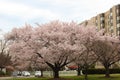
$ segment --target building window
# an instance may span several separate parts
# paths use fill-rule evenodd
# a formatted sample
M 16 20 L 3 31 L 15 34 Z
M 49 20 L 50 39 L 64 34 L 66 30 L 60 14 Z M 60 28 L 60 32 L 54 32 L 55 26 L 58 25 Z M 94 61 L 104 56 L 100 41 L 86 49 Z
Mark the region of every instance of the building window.
M 120 25 L 117 24 L 116 32 L 118 36 L 119 34 L 120 36 Z
M 100 20 L 103 21 L 104 19 L 104 17 L 101 17 Z
M 120 20 L 117 20 L 117 24 L 119 24 L 120 22 Z
M 110 19 L 113 19 L 113 16 L 110 16 Z
M 96 19 L 96 24 L 98 22 Z
M 112 8 L 110 8 L 110 12 L 112 12 Z
M 113 26 L 113 23 L 110 23 L 110 26 Z
M 98 26 L 98 25 L 97 21 L 98 23 L 97 19 L 95 22 L 96 26 Z
M 97 22 L 96 25 L 97 26 L 98 26 Z
M 108 14 L 107 18 L 109 19 L 110 17 Z
M 110 25 L 110 22 L 108 20 L 108 25 Z
M 98 31 L 98 27 L 96 27 L 97 32 Z
M 118 16 L 120 16 L 120 8 L 116 10 L 117 17 Z
M 110 15 L 111 16 L 114 14 L 111 12 Z
M 117 14 L 119 13 L 119 9 L 116 10 Z
M 101 28 L 103 25 L 104 24 L 101 24 Z
M 113 26 L 112 25 L 110 29 L 113 30 Z
M 99 23 L 104 24 L 104 20 L 103 20 Z
M 111 33 L 113 33 L 113 29 L 111 29 Z
M 117 20 L 120 20 L 120 16 L 117 16 Z
M 117 23 L 117 28 L 119 28 L 120 26 L 120 22 L 118 25 Z
M 111 18 L 110 22 L 113 23 L 113 20 Z
M 117 35 L 119 35 L 120 34 L 118 30 Z
M 103 13 L 99 15 L 101 16 L 99 17 L 104 17 L 104 13 Z

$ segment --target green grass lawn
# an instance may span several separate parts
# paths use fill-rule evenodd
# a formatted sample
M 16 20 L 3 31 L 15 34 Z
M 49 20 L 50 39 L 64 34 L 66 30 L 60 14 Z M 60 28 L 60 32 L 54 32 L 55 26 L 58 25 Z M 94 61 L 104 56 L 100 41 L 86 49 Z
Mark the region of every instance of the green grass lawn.
M 120 74 L 112 74 L 110 78 L 105 78 L 104 75 L 90 75 L 88 76 L 88 80 L 120 80 Z M 65 77 L 68 78 L 75 80 L 84 80 L 84 76 L 78 76 L 80 77 L 73 76 L 75 77 Z
M 112 74 L 110 78 L 105 78 L 104 75 L 90 75 L 88 76 L 88 80 L 120 80 L 120 74 Z M 48 80 L 48 78 L 11 78 L 13 79 L 8 79 L 11 80 Z M 64 77 L 62 78 L 67 78 L 69 80 L 69 79 L 76 80 L 84 80 L 84 76 L 78 76 L 80 77 L 74 76 L 66 76 L 68 77 Z

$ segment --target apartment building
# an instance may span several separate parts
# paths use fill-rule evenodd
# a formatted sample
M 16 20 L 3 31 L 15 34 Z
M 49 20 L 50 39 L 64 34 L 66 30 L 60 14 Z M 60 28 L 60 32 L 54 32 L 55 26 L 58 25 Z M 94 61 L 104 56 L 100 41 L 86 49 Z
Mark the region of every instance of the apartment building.
M 103 13 L 101 13 L 95 16 L 88 20 L 86 20 L 79 24 L 82 25 L 86 26 L 89 25 L 95 25 L 97 30 L 100 31 L 98 30 L 105 29 L 105 33 L 106 33 L 112 36 L 113 35 L 120 36 L 120 4 L 116 5 L 111 8 L 107 11 Z M 104 68 L 100 62 L 96 62 L 95 68 Z M 111 68 L 118 67 L 120 67 L 120 61 L 118 62 L 114 65 L 111 66 Z
M 86 20 L 81 23 L 81 25 L 87 25 L 85 26 L 90 25 L 95 25 L 97 30 L 105 29 L 105 32 L 111 35 L 111 36 L 114 35 L 120 36 L 120 4 L 119 4 L 117 5 L 116 5 L 111 8 L 107 11 L 103 13 L 101 13 L 93 17 L 89 20 Z

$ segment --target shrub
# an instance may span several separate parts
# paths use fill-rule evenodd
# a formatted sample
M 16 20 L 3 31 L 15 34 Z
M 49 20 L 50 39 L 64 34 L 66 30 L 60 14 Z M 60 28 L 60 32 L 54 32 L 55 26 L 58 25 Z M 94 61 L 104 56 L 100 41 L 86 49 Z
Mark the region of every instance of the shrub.
M 90 74 L 105 74 L 105 69 L 88 69 L 87 73 Z M 120 69 L 110 69 L 110 74 L 120 73 Z M 83 75 L 85 72 L 85 70 L 83 70 Z
M 8 71 L 6 73 L 7 76 L 10 76 L 12 72 Z
M 6 74 L 2 71 L 0 71 L 0 76 L 2 76 Z

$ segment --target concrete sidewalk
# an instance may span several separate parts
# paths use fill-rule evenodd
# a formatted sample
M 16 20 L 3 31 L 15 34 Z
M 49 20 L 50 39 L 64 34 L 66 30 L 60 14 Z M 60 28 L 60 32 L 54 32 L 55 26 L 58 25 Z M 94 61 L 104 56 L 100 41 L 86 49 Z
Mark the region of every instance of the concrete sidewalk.
M 4 80 L 11 79 L 13 77 L 0 77 L 0 80 Z
M 16 76 L 4 77 L 0 77 L 0 80 L 4 80 L 16 78 L 30 78 L 35 76 L 32 75 L 27 77 L 23 76 Z

